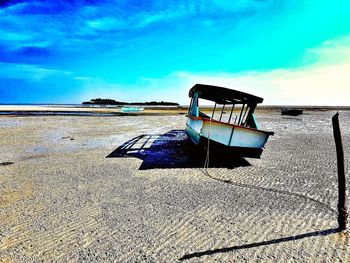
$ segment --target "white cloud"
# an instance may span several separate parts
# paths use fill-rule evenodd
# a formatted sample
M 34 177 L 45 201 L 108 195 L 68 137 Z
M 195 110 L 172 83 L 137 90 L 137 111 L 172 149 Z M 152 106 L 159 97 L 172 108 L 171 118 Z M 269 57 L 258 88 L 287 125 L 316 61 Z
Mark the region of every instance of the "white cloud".
M 186 73 L 181 73 L 182 77 L 191 83 L 202 83 L 227 87 L 254 94 L 265 98 L 265 104 L 283 105 L 349 105 L 350 91 L 350 63 L 346 64 L 322 66 L 317 66 L 309 69 L 305 68 L 290 70 L 275 70 L 267 72 L 263 72 L 236 74 L 218 74 L 206 75 Z

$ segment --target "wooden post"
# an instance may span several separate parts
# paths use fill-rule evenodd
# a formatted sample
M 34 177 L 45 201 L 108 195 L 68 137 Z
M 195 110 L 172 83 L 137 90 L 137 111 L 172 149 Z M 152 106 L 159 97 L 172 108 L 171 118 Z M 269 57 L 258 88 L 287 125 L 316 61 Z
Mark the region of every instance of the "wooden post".
M 348 209 L 346 187 L 346 180 L 344 166 L 344 153 L 343 148 L 340 128 L 339 123 L 339 114 L 338 112 L 332 117 L 333 130 L 336 148 L 337 157 L 338 177 L 338 220 L 339 230 L 345 230 L 347 226 L 348 220 Z

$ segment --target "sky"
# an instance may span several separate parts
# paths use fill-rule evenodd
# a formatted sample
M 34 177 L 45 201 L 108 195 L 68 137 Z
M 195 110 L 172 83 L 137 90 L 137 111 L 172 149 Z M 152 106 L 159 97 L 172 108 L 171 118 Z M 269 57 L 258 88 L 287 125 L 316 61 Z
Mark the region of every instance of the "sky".
M 189 104 L 188 91 L 195 83 L 218 85 L 250 93 L 264 98 L 264 105 L 350 105 L 350 0 L 214 0 L 210 1 L 168 0 L 149 1 L 133 0 L 73 0 L 69 1 L 57 0 L 0 0 L 0 103 L 79 103 L 95 98 L 109 98 L 121 101 L 173 101 L 182 104 Z

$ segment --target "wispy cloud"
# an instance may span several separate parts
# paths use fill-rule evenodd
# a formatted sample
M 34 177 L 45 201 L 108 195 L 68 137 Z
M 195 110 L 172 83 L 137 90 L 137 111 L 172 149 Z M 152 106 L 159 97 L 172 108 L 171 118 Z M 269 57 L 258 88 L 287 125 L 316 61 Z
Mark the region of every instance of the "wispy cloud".
M 126 24 L 123 20 L 112 17 L 102 17 L 104 18 L 100 18 L 87 21 L 87 25 L 93 29 L 97 30 L 108 31 L 124 28 L 125 28 Z
M 64 70 L 45 68 L 34 65 L 25 64 L 11 63 L 4 63 L 0 62 L 0 69 L 1 67 L 0 75 L 0 79 L 20 79 L 37 81 L 41 81 L 47 78 L 54 76 L 64 76 L 66 77 L 72 75 L 72 72 Z
M 192 85 L 196 83 L 203 83 L 227 87 L 253 93 L 261 96 L 265 98 L 265 104 L 270 104 L 281 105 L 285 104 L 302 105 L 349 105 L 350 90 L 349 86 L 350 80 L 350 38 L 346 37 L 332 41 L 328 41 L 319 47 L 308 50 L 306 56 L 310 63 L 305 66 L 301 67 L 263 71 L 251 71 L 239 73 L 201 73 L 179 72 L 177 75 Z
M 12 43 L 17 43 L 18 47 L 34 45 L 33 42 L 45 43 L 48 45 L 57 45 L 72 41 L 73 45 L 75 39 L 85 40 L 86 46 L 90 43 L 85 39 L 81 39 L 80 36 L 89 35 L 93 35 L 97 38 L 101 38 L 100 31 L 111 32 L 118 30 L 138 30 L 157 23 L 168 22 L 175 19 L 186 18 L 192 17 L 196 21 L 196 16 L 203 16 L 207 21 L 211 19 L 217 19 L 228 14 L 239 13 L 247 11 L 258 10 L 257 3 L 263 3 L 260 1 L 249 1 L 245 0 L 237 1 L 233 4 L 229 1 L 215 1 L 211 2 L 165 1 L 156 1 L 152 4 L 148 3 L 141 3 L 138 1 L 129 1 L 125 3 L 117 1 L 98 1 L 96 5 L 94 2 L 76 1 L 66 1 L 44 2 L 35 0 L 27 2 L 9 2 L 2 8 L 0 8 L 0 41 L 11 41 Z M 109 40 L 113 42 L 113 35 L 109 35 Z M 11 5 L 8 3 L 15 3 Z
M 320 46 L 315 47 L 307 50 L 305 56 L 305 61 L 309 63 L 328 64 L 336 64 L 347 63 L 350 59 L 350 35 L 334 40 L 330 40 L 326 41 Z

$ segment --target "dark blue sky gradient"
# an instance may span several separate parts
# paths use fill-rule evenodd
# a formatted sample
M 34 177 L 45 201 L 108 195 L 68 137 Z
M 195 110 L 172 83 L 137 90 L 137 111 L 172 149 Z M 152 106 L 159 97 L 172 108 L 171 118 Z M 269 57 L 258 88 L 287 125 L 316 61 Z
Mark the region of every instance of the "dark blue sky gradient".
M 173 93 L 178 82 L 169 80 L 164 86 L 164 80 L 180 72 L 188 72 L 192 74 L 239 74 L 243 72 L 263 72 L 280 69 L 291 69 L 306 66 L 315 59 L 307 56 L 309 50 L 323 45 L 328 42 L 350 36 L 350 23 L 348 17 L 350 10 L 350 1 L 341 0 L 336 2 L 323 0 L 292 0 L 188 1 L 184 0 L 152 1 L 61 1 L 33 1 L 0 1 L 0 67 L 5 73 L 0 74 L 0 103 L 37 103 L 44 102 L 77 103 L 95 96 L 111 96 L 115 99 L 135 100 L 158 99 L 157 97 L 145 97 L 134 90 L 163 89 Z M 183 102 L 187 95 L 177 95 L 169 96 L 169 100 Z M 166 92 L 160 98 L 166 100 Z M 154 79 L 158 79 L 159 83 L 155 84 Z

